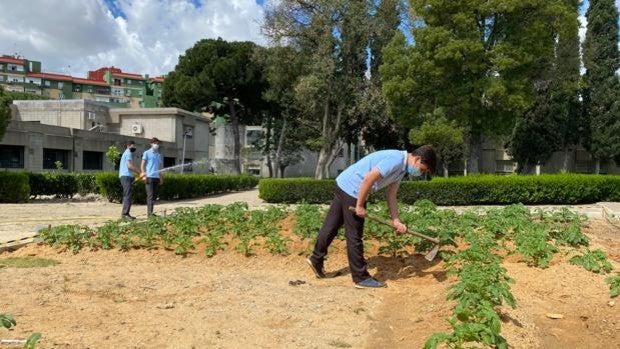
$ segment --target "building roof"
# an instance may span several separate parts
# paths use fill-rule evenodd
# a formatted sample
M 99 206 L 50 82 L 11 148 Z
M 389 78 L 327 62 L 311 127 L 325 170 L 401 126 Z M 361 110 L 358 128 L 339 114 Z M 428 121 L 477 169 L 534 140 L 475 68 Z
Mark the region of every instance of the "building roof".
M 40 73 L 28 73 L 27 75 L 28 77 L 43 78 L 54 80 L 72 81 L 73 77 L 66 75 L 61 74 L 47 73 L 42 72 Z
M 158 77 L 155 77 L 150 79 L 151 81 L 158 82 L 164 82 L 164 77 L 162 76 Z
M 20 59 L 9 56 L 2 55 L 1 57 L 0 55 L 0 62 L 14 64 L 21 64 L 21 65 L 25 64 L 25 61 L 22 59 Z
M 128 73 L 120 72 L 114 72 L 113 70 L 112 75 L 112 76 L 129 78 L 141 80 L 145 80 L 143 76 L 139 74 Z
M 72 80 L 75 83 L 88 85 L 107 86 L 109 85 L 104 81 L 95 80 L 89 79 L 77 78 L 73 77 Z

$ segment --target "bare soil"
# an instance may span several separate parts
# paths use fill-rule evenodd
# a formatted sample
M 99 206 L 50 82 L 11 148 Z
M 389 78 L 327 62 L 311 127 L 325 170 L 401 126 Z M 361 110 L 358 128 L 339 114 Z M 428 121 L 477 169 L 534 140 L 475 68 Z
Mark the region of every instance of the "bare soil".
M 292 236 L 291 256 L 272 256 L 257 247 L 257 256 L 243 257 L 231 246 L 212 258 L 207 258 L 200 248 L 186 259 L 164 250 L 101 251 L 63 252 L 41 245 L 30 245 L 11 253 L 0 254 L 0 258 L 12 256 L 34 256 L 59 260 L 60 265 L 28 269 L 0 268 L 0 312 L 12 314 L 19 324 L 11 331 L 0 329 L 0 339 L 26 338 L 32 332 L 42 332 L 41 347 L 50 348 L 420 348 L 432 333 L 450 329 L 446 319 L 452 312 L 453 303 L 446 301 L 447 289 L 456 280 L 447 276 L 442 261 L 427 262 L 421 255 L 398 257 L 377 255 L 375 242 L 366 254 L 371 272 L 390 286 L 386 289 L 370 290 L 355 290 L 347 270 L 345 243 L 335 240 L 326 265 L 328 271 L 340 271 L 340 276 L 319 280 L 314 277 L 304 259 L 310 245 Z M 506 258 L 504 265 L 517 283 L 511 287 L 519 307 L 502 309 L 502 332 L 513 348 L 620 348 L 620 303 L 611 308 L 605 276 L 591 273 L 567 262 L 572 254 L 559 253 L 548 269 L 531 268 L 517 258 Z M 591 221 L 585 232 L 592 240 L 592 247 L 605 249 L 616 270 L 620 270 L 620 231 L 604 221 Z M 547 317 L 549 313 L 563 314 L 564 318 L 554 320 Z

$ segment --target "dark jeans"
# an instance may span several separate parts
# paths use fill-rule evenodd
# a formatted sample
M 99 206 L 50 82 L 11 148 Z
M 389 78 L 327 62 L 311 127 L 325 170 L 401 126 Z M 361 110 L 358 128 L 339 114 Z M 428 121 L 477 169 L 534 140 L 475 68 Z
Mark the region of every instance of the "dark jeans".
M 121 176 L 120 179 L 123 190 L 123 197 L 122 201 L 123 205 L 122 211 L 122 215 L 129 215 L 131 207 L 133 190 L 132 187 L 134 180 L 134 176 Z
M 147 178 L 146 183 L 147 205 L 147 213 L 149 216 L 153 214 L 153 209 L 155 201 L 157 197 L 157 193 L 160 181 L 160 179 L 158 178 Z
M 332 202 L 316 242 L 311 258 L 317 262 L 322 263 L 327 253 L 329 246 L 337 235 L 339 229 L 344 223 L 347 249 L 347 255 L 352 278 L 355 283 L 360 282 L 371 276 L 367 270 L 367 265 L 363 255 L 363 233 L 364 219 L 357 216 L 348 209 L 351 206 L 355 207 L 357 199 L 347 194 L 336 185 L 334 198 Z

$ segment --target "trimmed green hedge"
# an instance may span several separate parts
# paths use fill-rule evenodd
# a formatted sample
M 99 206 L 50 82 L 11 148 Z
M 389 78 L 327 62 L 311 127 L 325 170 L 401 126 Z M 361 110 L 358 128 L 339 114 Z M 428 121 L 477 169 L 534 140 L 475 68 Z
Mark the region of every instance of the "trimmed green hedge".
M 159 189 L 158 198 L 165 200 L 171 200 L 201 197 L 222 192 L 241 190 L 253 188 L 258 184 L 258 178 L 252 176 L 244 175 L 239 176 L 227 175 L 173 174 L 166 174 L 164 180 L 164 184 Z M 117 173 L 102 173 L 96 175 L 96 181 L 102 195 L 106 197 L 110 202 L 120 202 L 122 199 L 122 188 Z M 133 203 L 145 203 L 146 199 L 145 186 L 144 182 L 138 180 L 134 182 Z
M 438 205 L 466 205 L 522 203 L 527 204 L 567 204 L 590 203 L 601 201 L 620 201 L 620 176 L 608 175 L 547 174 L 538 176 L 520 176 L 516 175 L 506 176 L 485 175 L 445 178 L 435 178 L 431 181 L 403 181 L 400 186 L 398 197 L 401 202 L 411 204 L 418 200 L 427 199 Z M 276 203 L 327 203 L 332 199 L 335 180 L 293 179 L 262 179 L 259 184 L 259 196 L 267 202 Z M 376 193 L 375 198 L 383 193 Z
M 20 173 L 16 172 L 0 171 L 0 202 L 7 203 L 27 201 L 29 197 L 30 188 L 28 175 L 22 172 Z
M 72 197 L 76 194 L 84 195 L 98 192 L 94 174 L 82 173 L 67 173 L 45 172 L 43 173 L 28 173 L 30 186 L 30 196 L 35 197 L 45 195 L 51 195 L 68 198 Z

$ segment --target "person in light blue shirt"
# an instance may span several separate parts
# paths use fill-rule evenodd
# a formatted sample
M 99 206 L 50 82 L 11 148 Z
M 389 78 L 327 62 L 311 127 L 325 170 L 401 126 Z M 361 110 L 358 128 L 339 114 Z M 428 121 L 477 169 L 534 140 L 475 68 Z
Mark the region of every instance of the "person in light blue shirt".
M 129 220 L 134 220 L 135 218 L 130 215 L 130 211 L 132 202 L 132 191 L 134 179 L 134 173 L 139 175 L 139 172 L 133 164 L 133 154 L 136 150 L 135 143 L 134 141 L 128 141 L 126 144 L 126 149 L 122 155 L 119 166 L 119 176 L 123 190 L 123 198 L 122 202 L 123 206 L 122 211 L 122 219 Z
M 161 171 L 163 164 L 162 157 L 159 151 L 159 140 L 155 137 L 150 140 L 150 149 L 144 152 L 142 157 L 141 168 L 142 173 L 141 177 L 146 179 L 147 207 L 147 214 L 149 217 L 154 215 L 153 213 L 154 203 L 157 197 L 158 186 L 163 185 L 163 177 Z
M 306 259 L 317 278 L 325 278 L 324 262 L 329 246 L 337 234 L 340 227 L 344 225 L 348 260 L 352 278 L 356 288 L 371 288 L 386 287 L 385 283 L 372 278 L 368 272 L 366 262 L 363 255 L 363 227 L 366 214 L 366 202 L 369 195 L 381 189 L 386 188 L 388 206 L 393 226 L 398 233 L 405 233 L 407 228 L 399 219 L 397 203 L 397 193 L 400 182 L 405 175 L 418 176 L 427 173 L 433 173 L 436 167 L 436 154 L 432 147 L 424 145 L 411 152 L 396 150 L 384 150 L 375 152 L 366 156 L 343 171 L 336 179 L 336 187 L 334 197 L 317 239 L 312 255 Z M 348 207 L 354 207 L 355 212 L 350 211 Z

